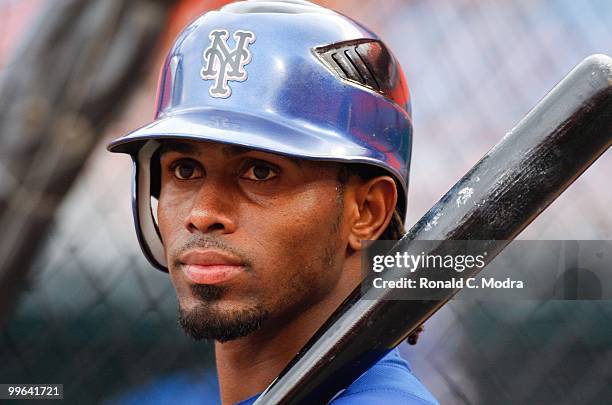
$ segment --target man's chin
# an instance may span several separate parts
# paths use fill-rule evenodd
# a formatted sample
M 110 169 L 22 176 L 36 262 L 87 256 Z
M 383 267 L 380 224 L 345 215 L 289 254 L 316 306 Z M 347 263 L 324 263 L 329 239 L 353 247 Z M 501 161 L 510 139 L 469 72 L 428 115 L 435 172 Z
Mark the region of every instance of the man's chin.
M 269 313 L 266 309 L 259 305 L 253 305 L 239 309 L 225 310 L 220 309 L 220 302 L 213 303 L 199 303 L 187 309 L 179 308 L 179 324 L 185 334 L 191 337 L 195 340 L 215 340 L 221 342 L 225 342 L 244 337 L 259 329 L 263 323 L 268 317 Z

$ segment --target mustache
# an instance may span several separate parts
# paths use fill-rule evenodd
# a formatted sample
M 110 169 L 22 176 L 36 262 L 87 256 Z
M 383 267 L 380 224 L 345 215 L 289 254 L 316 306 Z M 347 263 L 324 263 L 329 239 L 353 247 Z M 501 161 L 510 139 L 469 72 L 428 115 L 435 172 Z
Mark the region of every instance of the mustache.
M 252 269 L 252 261 L 249 257 L 218 237 L 211 235 L 203 235 L 194 235 L 187 240 L 176 247 L 174 247 L 169 251 L 170 262 L 176 267 L 181 264 L 179 258 L 184 253 L 193 249 L 214 249 L 228 253 L 238 258 L 244 264 L 247 269 Z

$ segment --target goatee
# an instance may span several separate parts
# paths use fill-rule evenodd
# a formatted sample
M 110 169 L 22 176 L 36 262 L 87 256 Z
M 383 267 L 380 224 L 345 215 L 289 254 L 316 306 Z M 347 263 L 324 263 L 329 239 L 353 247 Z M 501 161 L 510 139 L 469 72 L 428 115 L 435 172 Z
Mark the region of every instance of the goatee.
M 269 315 L 268 311 L 262 305 L 256 305 L 230 312 L 220 312 L 216 304 L 224 294 L 225 288 L 221 286 L 207 285 L 192 285 L 191 289 L 194 296 L 198 298 L 201 302 L 189 310 L 185 310 L 179 306 L 179 315 L 178 322 L 185 334 L 196 340 L 216 340 L 220 342 L 225 342 L 246 336 L 260 328 Z

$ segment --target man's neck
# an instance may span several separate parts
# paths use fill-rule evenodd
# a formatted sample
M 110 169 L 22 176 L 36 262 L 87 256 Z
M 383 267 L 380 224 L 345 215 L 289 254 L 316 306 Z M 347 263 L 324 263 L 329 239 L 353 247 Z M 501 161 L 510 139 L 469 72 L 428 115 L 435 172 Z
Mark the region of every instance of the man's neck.
M 278 375 L 331 314 L 355 287 L 354 283 L 346 280 L 339 282 L 335 290 L 324 299 L 286 322 L 277 324 L 274 328 L 264 328 L 246 337 L 225 343 L 215 343 L 216 362 L 222 401 L 223 405 L 230 405 L 249 398 L 265 389 Z

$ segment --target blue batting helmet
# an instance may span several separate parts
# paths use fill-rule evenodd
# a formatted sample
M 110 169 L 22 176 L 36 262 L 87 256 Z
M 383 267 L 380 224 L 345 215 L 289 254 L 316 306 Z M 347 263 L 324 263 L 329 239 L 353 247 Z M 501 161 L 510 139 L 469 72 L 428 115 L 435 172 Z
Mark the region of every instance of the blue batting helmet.
M 403 73 L 396 59 L 376 35 L 351 19 L 330 10 L 302 0 L 277 1 L 251 0 L 229 4 L 217 11 L 208 12 L 187 27 L 179 36 L 165 61 L 159 83 L 156 115 L 153 122 L 112 142 L 108 147 L 110 152 L 130 153 L 134 161 L 133 210 L 138 239 L 147 258 L 157 268 L 167 271 L 165 256 L 153 209 L 159 190 L 159 175 L 154 168 L 152 158 L 163 139 L 205 140 L 237 145 L 307 159 L 367 164 L 384 169 L 394 177 L 399 187 L 398 211 L 405 216 L 412 137 L 410 97 Z

